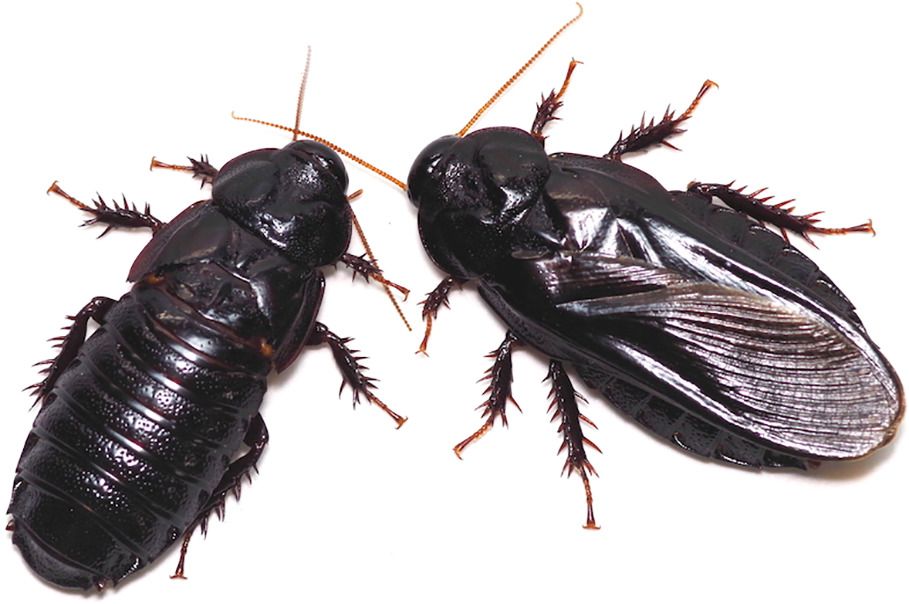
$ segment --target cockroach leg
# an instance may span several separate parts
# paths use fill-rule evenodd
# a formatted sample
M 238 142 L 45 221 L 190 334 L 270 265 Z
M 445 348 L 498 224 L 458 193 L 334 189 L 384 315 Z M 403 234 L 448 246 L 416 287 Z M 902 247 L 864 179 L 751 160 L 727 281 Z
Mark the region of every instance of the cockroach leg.
M 593 510 L 593 498 L 588 473 L 597 476 L 596 471 L 587 456 L 584 445 L 588 445 L 597 451 L 601 452 L 598 446 L 583 435 L 582 422 L 594 428 L 597 428 L 589 419 L 579 412 L 577 400 L 586 401 L 574 388 L 561 362 L 553 359 L 550 363 L 547 377 L 552 383 L 550 394 L 552 401 L 548 410 L 552 413 L 552 421 L 560 420 L 558 431 L 562 437 L 562 443 L 558 453 L 567 452 L 567 458 L 563 467 L 563 474 L 570 476 L 574 471 L 579 474 L 583 482 L 587 507 L 586 529 L 599 529 L 596 523 Z
M 496 418 L 500 418 L 502 425 L 507 427 L 506 407 L 509 400 L 520 410 L 519 406 L 512 396 L 511 389 L 513 375 L 511 355 L 514 347 L 520 343 L 518 337 L 509 330 L 503 341 L 496 350 L 491 351 L 486 357 L 494 359 L 492 367 L 486 371 L 481 381 L 485 380 L 489 382 L 484 394 L 489 394 L 488 398 L 478 409 L 483 409 L 482 417 L 486 418 L 482 426 L 470 436 L 457 444 L 453 449 L 459 459 L 464 449 L 473 442 L 480 438 L 493 427 Z
M 354 277 L 360 274 L 367 282 L 371 278 L 377 282 L 395 289 L 403 295 L 405 302 L 409 295 L 410 290 L 385 278 L 380 269 L 363 255 L 359 256 L 347 253 L 344 253 L 340 259 L 342 263 L 353 271 Z
M 654 146 L 661 145 L 677 150 L 679 149 L 667 140 L 686 131 L 679 126 L 691 117 L 693 113 L 708 90 L 718 85 L 714 82 L 706 79 L 690 106 L 680 115 L 675 118 L 675 111 L 667 107 L 663 117 L 657 124 L 653 117 L 647 122 L 645 113 L 642 117 L 638 126 L 632 126 L 627 136 L 620 133 L 619 138 L 605 157 L 610 159 L 621 160 L 622 156 L 629 153 L 644 151 Z
M 184 573 L 185 561 L 188 550 L 190 540 L 195 529 L 195 525 L 191 525 L 189 529 L 184 534 L 180 550 L 180 554 L 178 564 L 173 575 L 170 576 L 171 579 L 178 579 L 183 580 L 187 579 Z
M 76 357 L 86 337 L 88 321 L 93 318 L 99 325 L 116 301 L 110 298 L 100 296 L 94 298 L 79 311 L 76 315 L 68 316 L 72 323 L 63 329 L 67 331 L 66 335 L 54 337 L 49 341 L 56 342 L 53 347 L 61 349 L 55 358 L 42 361 L 35 364 L 46 366 L 40 372 L 45 376 L 40 382 L 26 387 L 35 397 L 36 404 L 45 402 L 56 382 L 62 373 Z
M 391 409 L 374 394 L 375 380 L 364 373 L 369 368 L 360 364 L 366 357 L 356 355 L 361 351 L 350 349 L 347 345 L 353 338 L 343 338 L 333 333 L 323 324 L 317 322 L 305 345 L 312 346 L 328 344 L 343 378 L 339 395 L 346 384 L 352 388 L 354 405 L 358 403 L 361 394 L 391 417 L 399 428 L 406 422 L 408 418 L 397 413 Z
M 251 480 L 251 473 L 256 470 L 256 465 L 264 450 L 269 440 L 268 431 L 261 414 L 257 414 L 251 421 L 243 442 L 249 449 L 246 453 L 231 463 L 214 490 L 208 501 L 184 533 L 180 553 L 179 562 L 171 579 L 186 579 L 184 572 L 186 559 L 189 543 L 196 527 L 200 527 L 203 533 L 207 532 L 208 519 L 213 511 L 223 521 L 226 500 L 227 496 L 232 493 L 236 499 L 240 498 L 242 483 L 244 479 Z
M 424 336 L 417 352 L 426 355 L 427 348 L 433 322 L 437 317 L 439 310 L 442 306 L 449 307 L 448 296 L 451 289 L 454 285 L 462 286 L 467 281 L 449 276 L 444 279 L 437 285 L 435 289 L 427 294 L 425 299 L 419 303 L 423 306 L 422 317 L 426 325 Z
M 199 161 L 187 156 L 190 165 L 179 165 L 162 162 L 152 157 L 150 164 L 150 170 L 157 169 L 164 169 L 187 172 L 191 172 L 193 178 L 201 181 L 200 187 L 211 184 L 219 171 L 209 163 L 207 155 L 202 154 Z
M 875 233 L 870 219 L 864 223 L 848 227 L 821 227 L 816 225 L 820 211 L 802 215 L 793 214 L 793 199 L 788 199 L 781 202 L 771 203 L 772 195 L 761 196 L 767 188 L 762 188 L 750 193 L 745 193 L 745 187 L 733 188 L 733 184 L 700 183 L 695 181 L 688 185 L 687 191 L 701 196 L 709 200 L 716 196 L 732 209 L 743 213 L 762 224 L 767 223 L 772 224 L 779 228 L 784 238 L 788 241 L 787 231 L 797 234 L 815 246 L 808 233 L 829 234 L 843 234 L 859 232 Z
M 91 215 L 81 226 L 88 226 L 96 224 L 105 225 L 105 229 L 98 237 L 102 237 L 114 228 L 148 228 L 155 234 L 165 223 L 151 214 L 149 204 L 145 203 L 143 211 L 139 211 L 135 204 L 130 204 L 124 197 L 121 205 L 114 201 L 112 206 L 107 204 L 99 195 L 90 205 L 80 201 L 66 192 L 54 181 L 48 189 L 47 194 L 53 193 L 62 197 L 83 211 Z
M 552 90 L 549 95 L 541 99 L 540 103 L 537 107 L 537 112 L 532 125 L 530 132 L 542 145 L 545 145 L 545 136 L 543 136 L 543 130 L 550 121 L 560 119 L 555 116 L 556 111 L 563 106 L 561 99 L 565 93 L 569 84 L 573 72 L 577 65 L 583 62 L 572 59 L 570 63 L 563 83 L 559 91 Z

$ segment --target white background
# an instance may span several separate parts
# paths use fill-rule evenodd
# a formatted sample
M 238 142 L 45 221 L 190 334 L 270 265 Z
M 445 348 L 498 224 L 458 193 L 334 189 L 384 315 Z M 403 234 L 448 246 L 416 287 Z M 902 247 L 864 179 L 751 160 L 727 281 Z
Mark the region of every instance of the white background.
M 177 552 L 103 597 L 125 602 L 272 601 L 471 602 L 552 601 L 845 602 L 897 600 L 906 592 L 908 454 L 904 436 L 868 461 L 811 472 L 749 472 L 693 458 L 652 438 L 593 395 L 588 414 L 601 428 L 590 435 L 605 451 L 591 457 L 601 476 L 592 483 L 601 531 L 583 531 L 584 506 L 580 480 L 559 478 L 558 439 L 546 413 L 545 359 L 522 351 L 516 358 L 514 392 L 525 413 L 510 412 L 510 429 L 497 428 L 458 462 L 450 447 L 479 426 L 480 377 L 504 330 L 472 289 L 454 293 L 433 334 L 430 359 L 414 356 L 420 334 L 405 332 L 378 288 L 351 283 L 348 274 L 331 274 L 321 319 L 340 334 L 356 336 L 387 402 L 411 419 L 400 432 L 375 408 L 351 409 L 327 350 L 309 351 L 286 377 L 274 381 L 263 411 L 273 438 L 254 483 L 190 550 L 186 582 L 169 581 Z M 307 43 L 314 50 L 303 124 L 404 178 L 413 157 L 433 138 L 457 130 L 496 88 L 576 9 L 571 2 L 328 2 L 271 3 L 21 3 L 5 10 L 0 38 L 0 128 L 4 336 L 0 354 L 0 475 L 8 486 L 33 416 L 22 387 L 36 380 L 32 362 L 46 358 L 58 325 L 94 295 L 121 296 L 128 267 L 148 237 L 116 232 L 96 242 L 72 207 L 43 193 L 54 178 L 77 197 L 126 195 L 166 219 L 204 195 L 185 175 L 146 170 L 150 156 L 176 161 L 205 151 L 216 165 L 248 149 L 286 144 L 284 133 L 230 120 L 231 111 L 290 123 Z M 601 155 L 643 110 L 661 113 L 668 101 L 682 109 L 707 77 L 719 82 L 677 143 L 685 152 L 661 150 L 631 160 L 673 189 L 693 179 L 765 186 L 782 196 L 797 196 L 800 211 L 826 210 L 829 224 L 850 225 L 872 217 L 878 235 L 818 238 L 819 251 L 798 242 L 854 301 L 869 331 L 898 371 L 909 372 L 906 349 L 907 107 L 905 18 L 896 3 L 690 2 L 587 2 L 585 15 L 478 124 L 529 127 L 540 93 L 559 86 L 571 56 L 582 60 L 547 148 Z M 389 276 L 415 290 L 405 309 L 416 325 L 419 300 L 441 277 L 421 253 L 413 210 L 400 192 L 369 172 L 350 166 L 351 186 L 366 191 L 355 207 Z M 0 545 L 0 571 L 5 602 L 48 602 L 70 597 L 44 585 L 29 572 L 7 537 Z

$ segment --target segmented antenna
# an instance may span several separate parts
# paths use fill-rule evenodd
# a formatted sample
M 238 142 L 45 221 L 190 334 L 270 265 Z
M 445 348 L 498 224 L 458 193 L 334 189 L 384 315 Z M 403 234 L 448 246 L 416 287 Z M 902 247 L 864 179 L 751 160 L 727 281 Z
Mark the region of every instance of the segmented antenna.
M 381 175 L 385 173 L 330 142 L 324 139 L 305 132 L 299 129 L 305 90 L 309 72 L 311 57 L 311 46 L 307 46 L 307 58 L 299 89 L 295 116 L 294 129 L 250 118 L 237 117 L 232 113 L 234 119 L 272 126 L 282 130 L 291 131 L 293 136 L 295 142 L 301 135 L 320 143 L 374 171 Z M 379 265 L 366 238 L 362 228 L 351 207 L 350 212 L 355 229 L 373 266 L 380 270 Z M 399 304 L 392 294 L 390 286 L 385 281 L 379 281 L 397 313 L 409 331 L 412 331 L 412 327 L 406 318 Z M 387 175 L 387 177 L 405 190 L 407 188 L 400 182 Z M 348 197 L 348 203 L 353 199 L 359 196 L 359 192 Z
M 457 132 L 456 136 L 463 137 L 489 107 L 493 105 L 500 96 L 533 64 L 554 41 L 570 26 L 580 19 L 583 14 L 583 6 L 578 2 L 578 14 L 560 27 L 534 54 L 530 59 L 507 80 L 477 112 L 473 116 L 461 130 Z
M 299 129 L 293 128 L 276 123 L 243 116 L 239 116 L 232 112 L 231 117 L 236 120 L 254 123 L 296 134 L 322 144 L 393 183 L 404 191 L 407 191 L 407 187 L 404 182 L 390 175 L 390 174 L 324 138 L 309 132 Z
M 299 137 L 299 131 L 305 87 L 308 79 L 312 53 L 311 46 L 307 45 L 307 55 L 304 70 L 299 88 L 296 112 L 294 126 L 293 141 L 297 141 Z

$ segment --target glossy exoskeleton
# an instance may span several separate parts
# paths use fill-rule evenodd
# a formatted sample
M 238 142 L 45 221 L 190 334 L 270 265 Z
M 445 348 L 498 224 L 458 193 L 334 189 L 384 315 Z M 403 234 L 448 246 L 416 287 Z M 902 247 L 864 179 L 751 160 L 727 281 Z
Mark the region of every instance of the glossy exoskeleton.
M 692 453 L 750 467 L 803 467 L 812 462 L 861 458 L 887 443 L 893 436 L 904 409 L 904 394 L 897 375 L 868 335 L 849 300 L 814 263 L 789 243 L 787 231 L 798 234 L 872 231 L 869 223 L 843 229 L 819 228 L 813 214 L 796 216 L 786 202 L 777 204 L 729 185 L 691 183 L 686 191 L 667 191 L 651 176 L 622 162 L 622 155 L 669 142 L 713 83 L 706 82 L 690 107 L 678 116 L 668 110 L 661 121 L 640 122 L 603 157 L 545 152 L 543 129 L 560 105 L 574 66 L 573 61 L 561 90 L 543 99 L 530 132 L 514 128 L 491 128 L 441 138 L 428 145 L 415 160 L 408 178 L 409 197 L 417 207 L 421 241 L 432 260 L 449 275 L 425 300 L 426 333 L 452 285 L 470 281 L 510 329 L 502 345 L 494 351 L 483 426 L 454 449 L 457 453 L 504 417 L 512 379 L 511 352 L 516 344 L 527 344 L 550 358 L 554 418 L 559 419 L 567 470 L 582 475 L 588 502 L 587 528 L 595 528 L 588 474 L 594 472 L 583 445 L 595 446 L 584 436 L 576 394 L 562 363 L 569 363 L 591 387 L 648 430 Z M 764 224 L 776 225 L 784 236 L 771 232 Z
M 91 214 L 89 222 L 115 227 L 149 227 L 155 234 L 130 269 L 131 290 L 119 300 L 97 297 L 72 317 L 72 329 L 61 339 L 59 356 L 48 363 L 45 380 L 34 386 L 40 408 L 17 468 L 9 510 L 14 542 L 36 574 L 59 586 L 86 589 L 120 581 L 152 561 L 183 536 L 184 547 L 176 576 L 182 576 L 184 550 L 194 529 L 223 507 L 226 495 L 237 491 L 264 449 L 268 436 L 259 410 L 269 373 L 287 369 L 304 347 L 327 343 L 355 397 L 363 395 L 403 423 L 372 394 L 372 384 L 346 343 L 316 320 L 323 294 L 324 278 L 320 268 L 342 261 L 362 275 L 382 280 L 373 264 L 345 253 L 351 238 L 351 212 L 346 194 L 349 179 L 339 155 L 320 143 L 299 140 L 283 148 L 252 151 L 235 158 L 218 171 L 202 159 L 185 168 L 212 185 L 211 199 L 192 205 L 166 225 L 131 206 L 84 205 L 53 184 L 52 189 Z M 100 324 L 86 341 L 89 318 Z

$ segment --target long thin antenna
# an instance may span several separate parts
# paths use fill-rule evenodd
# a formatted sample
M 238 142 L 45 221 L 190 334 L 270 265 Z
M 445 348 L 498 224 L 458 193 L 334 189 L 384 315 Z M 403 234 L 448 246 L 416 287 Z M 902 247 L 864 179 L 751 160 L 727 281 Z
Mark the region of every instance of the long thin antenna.
M 379 170 L 328 141 L 301 131 L 299 127 L 301 118 L 304 94 L 309 72 L 312 51 L 311 46 L 307 46 L 307 58 L 298 93 L 294 128 L 292 129 L 293 141 L 297 141 L 300 135 L 305 136 L 330 148 L 375 171 Z M 362 228 L 357 219 L 350 202 L 361 194 L 361 189 L 347 197 L 351 218 L 356 231 L 372 264 L 376 269 L 380 270 L 379 264 L 374 255 Z M 411 326 L 394 296 L 388 283 L 384 280 L 378 280 L 399 316 L 409 331 L 413 331 Z M 243 120 L 264 123 L 257 120 L 247 119 Z M 286 129 L 275 124 L 280 129 Z M 406 190 L 402 182 L 400 185 Z
M 580 19 L 583 14 L 583 6 L 578 2 L 577 5 L 579 10 L 578 14 L 563 25 L 540 47 L 528 61 L 509 78 L 473 116 L 461 130 L 457 134 L 458 137 L 463 137 L 482 115 L 542 54 L 566 29 Z
M 370 163 L 349 152 L 324 138 L 303 130 L 293 128 L 272 122 L 236 115 L 233 111 L 230 116 L 236 120 L 254 123 L 293 133 L 320 143 L 388 180 L 406 192 L 408 188 L 404 182 L 394 177 Z
M 299 131 L 305 88 L 309 73 L 312 51 L 311 46 L 307 45 L 307 54 L 305 66 L 298 93 L 298 97 L 294 125 L 293 141 L 297 141 L 299 137 Z
M 378 269 L 379 267 L 361 226 L 351 206 L 351 214 L 352 222 L 358 236 L 362 243 L 367 254 L 374 266 Z M 383 281 L 379 281 L 392 303 L 397 313 L 409 331 L 413 331 L 412 327 L 402 310 L 399 304 L 393 295 L 387 282 Z M 349 202 L 352 199 L 348 198 Z

